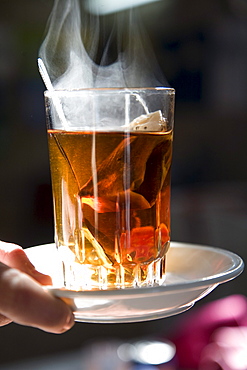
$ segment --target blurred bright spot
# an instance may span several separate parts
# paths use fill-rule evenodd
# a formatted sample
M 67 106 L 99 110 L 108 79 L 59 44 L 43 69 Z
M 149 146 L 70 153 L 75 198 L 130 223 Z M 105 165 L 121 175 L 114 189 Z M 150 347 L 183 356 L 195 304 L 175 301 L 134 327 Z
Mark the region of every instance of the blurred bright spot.
M 175 355 L 176 350 L 174 345 L 170 342 L 150 341 L 140 341 L 133 344 L 122 344 L 118 349 L 118 355 L 122 360 L 127 361 L 134 361 L 142 364 L 153 365 L 157 365 L 161 364 L 166 363 L 172 360 Z
M 161 0 L 86 0 L 85 6 L 88 11 L 94 14 L 104 15 L 107 14 L 121 11 L 134 7 L 139 6 Z
M 122 343 L 118 348 L 117 353 L 119 357 L 122 361 L 128 362 L 133 360 L 133 356 L 134 358 L 136 353 L 135 346 L 129 343 Z
M 207 345 L 203 350 L 200 364 L 200 368 L 204 369 L 213 369 L 217 366 L 223 369 L 240 370 L 247 370 L 247 327 L 241 326 L 243 327 L 225 327 L 219 328 L 213 333 L 212 338 L 212 342 Z
M 228 328 L 223 328 L 219 330 L 216 335 L 216 341 L 222 352 L 224 352 L 224 359 L 229 367 L 234 370 L 247 370 L 247 327 L 242 327 L 232 328 Z

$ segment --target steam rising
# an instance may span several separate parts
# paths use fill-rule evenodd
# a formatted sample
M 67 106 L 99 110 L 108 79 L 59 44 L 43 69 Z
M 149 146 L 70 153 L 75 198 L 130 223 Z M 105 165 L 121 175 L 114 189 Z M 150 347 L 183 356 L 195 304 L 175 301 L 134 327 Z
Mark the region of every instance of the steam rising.
M 116 14 L 114 20 L 112 17 L 107 19 L 81 11 L 83 2 L 79 0 L 55 0 L 54 5 L 48 24 L 48 30 L 39 54 L 46 68 L 54 89 L 75 89 L 101 87 L 148 87 L 165 86 L 166 84 L 148 45 L 147 38 L 142 29 L 136 15 L 133 11 Z M 109 23 L 113 24 L 109 32 Z M 108 34 L 103 32 L 107 28 Z M 154 71 L 158 73 L 158 78 Z

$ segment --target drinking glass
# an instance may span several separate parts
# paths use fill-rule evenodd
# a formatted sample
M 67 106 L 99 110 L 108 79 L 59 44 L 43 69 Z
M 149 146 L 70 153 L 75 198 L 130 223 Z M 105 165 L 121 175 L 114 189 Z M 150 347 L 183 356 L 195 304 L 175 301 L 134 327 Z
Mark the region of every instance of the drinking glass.
M 75 90 L 45 91 L 45 99 L 54 208 L 55 242 L 62 265 L 65 289 L 78 290 L 131 288 L 160 285 L 165 281 L 165 262 L 170 243 L 170 179 L 171 169 L 175 91 L 172 88 L 98 88 Z

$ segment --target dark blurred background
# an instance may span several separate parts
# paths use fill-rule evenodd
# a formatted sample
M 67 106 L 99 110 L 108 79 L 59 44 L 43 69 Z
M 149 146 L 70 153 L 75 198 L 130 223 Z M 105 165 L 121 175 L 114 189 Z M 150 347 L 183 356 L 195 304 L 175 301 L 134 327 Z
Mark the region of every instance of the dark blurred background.
M 176 89 L 175 135 L 172 186 L 172 240 L 212 245 L 230 250 L 247 259 L 247 63 L 247 2 L 242 0 L 162 0 L 140 8 L 143 21 L 152 42 L 157 59 L 170 85 Z M 15 242 L 25 247 L 53 242 L 52 205 L 43 97 L 44 86 L 37 69 L 36 61 L 39 48 L 44 36 L 45 26 L 53 4 L 52 0 L 0 0 L 0 171 L 1 175 L 0 196 L 0 236 L 2 240 Z M 9 362 L 79 348 L 90 339 L 109 337 L 126 338 L 170 332 L 178 318 L 173 317 L 147 323 L 112 325 L 78 324 L 68 333 L 58 336 L 13 324 L 0 328 L 0 365 Z M 234 281 L 222 285 L 197 305 L 236 293 L 246 295 L 245 273 Z

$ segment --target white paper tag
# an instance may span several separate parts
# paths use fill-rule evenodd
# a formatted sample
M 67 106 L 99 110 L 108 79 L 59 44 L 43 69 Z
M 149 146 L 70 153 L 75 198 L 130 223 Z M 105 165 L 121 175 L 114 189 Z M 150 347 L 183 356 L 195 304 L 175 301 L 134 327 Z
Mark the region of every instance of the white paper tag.
M 162 116 L 162 114 L 160 110 L 156 111 L 148 114 L 139 116 L 130 123 L 129 127 L 131 131 L 145 131 L 149 132 L 162 131 L 166 131 L 167 127 L 167 123 L 166 119 Z

